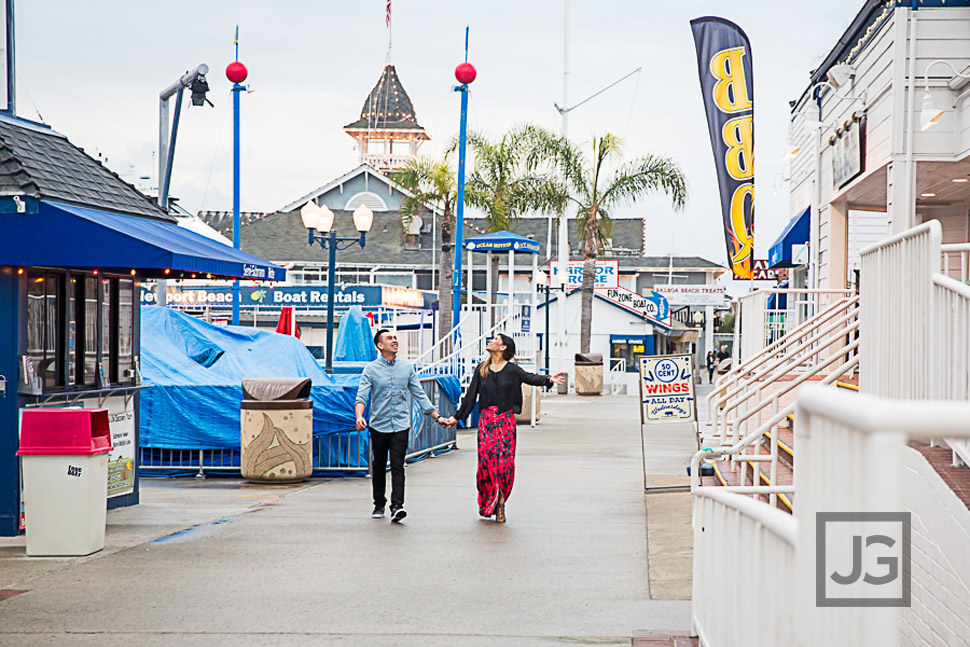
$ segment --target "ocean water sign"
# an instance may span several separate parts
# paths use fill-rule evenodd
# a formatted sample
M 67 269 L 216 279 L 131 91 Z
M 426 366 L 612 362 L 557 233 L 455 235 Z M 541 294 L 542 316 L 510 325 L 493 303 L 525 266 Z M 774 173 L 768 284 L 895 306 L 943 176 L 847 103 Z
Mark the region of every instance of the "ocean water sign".
M 693 378 L 692 359 L 691 355 L 672 355 L 668 356 L 641 356 L 639 365 L 641 408 L 641 424 L 669 422 L 694 422 L 696 418 L 696 403 Z

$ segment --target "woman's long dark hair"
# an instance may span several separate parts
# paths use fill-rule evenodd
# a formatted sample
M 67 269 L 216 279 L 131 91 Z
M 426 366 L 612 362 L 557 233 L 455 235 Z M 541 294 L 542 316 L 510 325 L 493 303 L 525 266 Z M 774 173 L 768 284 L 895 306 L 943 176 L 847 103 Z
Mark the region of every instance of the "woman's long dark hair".
M 495 335 L 501 338 L 503 343 L 506 347 L 502 354 L 505 361 L 510 361 L 514 358 L 516 350 L 515 344 L 512 338 L 504 334 Z M 489 357 L 482 362 L 477 369 L 482 379 L 483 378 L 487 378 L 491 362 L 491 354 Z

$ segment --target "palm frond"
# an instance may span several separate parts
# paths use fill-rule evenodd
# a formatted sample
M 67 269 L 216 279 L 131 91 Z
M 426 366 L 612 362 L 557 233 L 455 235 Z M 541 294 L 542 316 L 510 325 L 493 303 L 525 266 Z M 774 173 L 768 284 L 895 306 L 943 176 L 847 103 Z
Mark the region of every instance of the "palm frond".
M 687 183 L 686 178 L 679 166 L 669 158 L 649 155 L 625 164 L 614 174 L 611 184 L 604 192 L 600 204 L 605 205 L 630 203 L 641 197 L 657 192 L 662 192 L 670 198 L 674 208 L 678 210 L 683 209 L 687 199 Z

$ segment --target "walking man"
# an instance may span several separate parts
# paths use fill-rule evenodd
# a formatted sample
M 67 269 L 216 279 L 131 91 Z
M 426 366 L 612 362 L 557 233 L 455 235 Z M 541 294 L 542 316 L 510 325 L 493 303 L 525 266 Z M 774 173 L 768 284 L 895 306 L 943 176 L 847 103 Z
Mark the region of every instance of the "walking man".
M 421 386 L 414 366 L 409 362 L 396 359 L 399 345 L 396 335 L 387 329 L 380 329 L 373 338 L 380 355 L 363 369 L 355 404 L 357 430 L 362 431 L 369 427 L 373 451 L 372 478 L 374 507 L 372 518 L 384 518 L 386 502 L 386 466 L 390 455 L 392 486 L 390 514 L 392 522 L 399 523 L 405 518 L 404 499 L 405 478 L 404 465 L 409 438 L 410 414 L 407 395 L 409 391 L 422 410 L 444 426 L 448 426 L 440 416 Z M 363 416 L 368 400 L 371 404 L 369 425 Z

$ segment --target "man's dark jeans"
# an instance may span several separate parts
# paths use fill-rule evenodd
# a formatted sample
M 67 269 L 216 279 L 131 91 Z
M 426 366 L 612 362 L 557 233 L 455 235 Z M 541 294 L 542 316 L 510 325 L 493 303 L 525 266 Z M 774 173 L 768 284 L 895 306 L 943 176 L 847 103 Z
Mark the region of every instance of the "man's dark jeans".
M 403 507 L 405 483 L 404 464 L 409 438 L 409 429 L 391 433 L 382 433 L 371 430 L 371 439 L 373 451 L 372 476 L 373 496 L 375 506 L 384 507 L 387 501 L 386 496 L 386 467 L 390 453 L 392 483 L 391 506 L 392 510 Z

